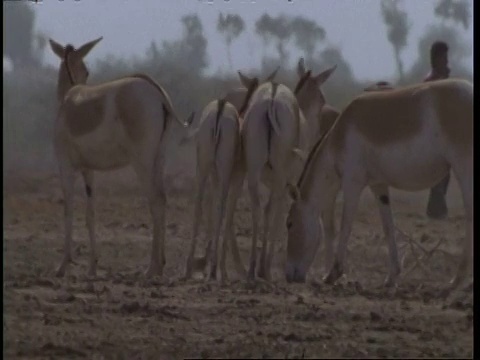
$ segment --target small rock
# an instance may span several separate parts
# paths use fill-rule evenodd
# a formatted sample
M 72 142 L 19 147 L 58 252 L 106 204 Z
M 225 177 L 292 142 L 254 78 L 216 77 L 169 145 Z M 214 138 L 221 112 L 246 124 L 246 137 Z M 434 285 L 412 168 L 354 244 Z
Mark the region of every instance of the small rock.
M 140 309 L 140 305 L 137 301 L 133 301 L 135 302 L 123 304 L 121 307 L 121 310 L 126 312 L 128 313 L 132 313 L 139 310 Z
M 382 319 L 381 315 L 373 311 L 371 311 L 370 314 L 370 319 L 373 321 L 378 321 Z
M 291 333 L 287 335 L 284 337 L 285 342 L 286 341 L 301 341 L 301 340 L 298 336 L 293 333 Z

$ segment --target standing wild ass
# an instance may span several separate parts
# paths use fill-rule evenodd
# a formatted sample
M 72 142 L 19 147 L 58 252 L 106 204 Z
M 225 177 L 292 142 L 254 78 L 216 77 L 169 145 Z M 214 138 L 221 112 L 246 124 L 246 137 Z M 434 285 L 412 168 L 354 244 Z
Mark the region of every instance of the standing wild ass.
M 209 205 L 209 214 L 207 236 L 207 245 L 204 258 L 210 259 L 210 271 L 207 279 L 216 279 L 218 252 L 218 245 L 226 201 L 227 201 L 230 183 L 240 154 L 239 147 L 241 118 L 234 105 L 228 102 L 223 98 L 209 103 L 203 110 L 196 136 L 197 162 L 197 184 L 195 204 L 193 216 L 193 233 L 191 245 L 187 260 L 185 278 L 190 278 L 193 270 L 193 264 L 197 238 L 202 215 L 202 205 L 207 179 L 211 176 L 214 199 Z M 226 247 L 224 242 L 220 257 L 220 281 L 223 282 L 227 278 L 225 265 L 226 255 Z M 240 108 L 241 114 L 246 107 L 251 96 L 258 85 L 258 81 L 256 78 L 251 84 Z M 213 227 L 213 239 L 210 235 Z
M 209 278 L 216 279 L 216 273 L 218 250 L 218 244 L 224 211 L 231 179 L 237 171 L 240 159 L 239 138 L 243 115 L 249 103 L 251 96 L 258 86 L 259 82 L 257 78 L 249 78 L 239 72 L 239 76 L 246 89 L 237 89 L 230 91 L 222 100 L 215 100 L 208 104 L 203 111 L 198 128 L 184 138 L 184 142 L 191 138 L 196 138 L 197 160 L 197 183 L 196 196 L 193 217 L 193 235 L 189 254 L 186 263 L 185 279 L 190 278 L 193 270 L 200 270 L 206 265 L 207 256 L 211 257 L 211 266 Z M 215 202 L 209 201 L 206 237 L 207 241 L 205 253 L 205 257 L 198 259 L 194 257 L 198 232 L 202 214 L 201 207 L 204 196 L 205 186 L 210 175 L 212 180 L 216 183 L 213 190 L 217 197 Z M 225 259 L 227 246 L 223 245 L 220 263 L 221 280 L 226 279 Z M 279 70 L 278 66 L 264 81 L 272 81 Z M 236 246 L 232 251 L 236 260 L 241 263 L 238 248 Z M 214 248 L 210 252 L 212 241 L 216 242 Z M 243 274 L 243 267 L 236 270 Z M 236 134 L 232 129 L 237 128 Z M 216 214 L 212 213 L 216 207 Z M 235 115 L 231 108 L 235 109 Z M 233 118 L 237 118 L 234 123 Z
M 330 131 L 315 146 L 309 156 L 297 186 L 290 186 L 290 194 L 294 200 L 287 219 L 288 234 L 286 273 L 287 281 L 303 282 L 316 252 L 324 229 L 327 252 L 326 259 L 330 259 L 326 282 L 331 283 L 338 279 L 343 273 L 347 245 L 360 195 L 363 189 L 368 185 L 376 198 L 389 250 L 389 272 L 385 284 L 389 286 L 394 285 L 401 270 L 396 245 L 394 223 L 389 200 L 389 187 L 410 191 L 423 190 L 437 183 L 451 168 L 460 184 L 466 215 L 466 231 L 461 262 L 450 289 L 456 288 L 466 276 L 471 264 L 473 239 L 473 86 L 469 81 L 454 79 L 421 84 L 385 91 L 366 92 L 352 101 L 341 114 Z M 344 195 L 344 200 L 338 248 L 334 258 L 332 244 L 334 233 L 333 215 L 336 196 L 340 188 Z M 319 214 L 324 222 L 319 223 Z
M 60 105 L 54 128 L 54 147 L 59 167 L 64 200 L 65 222 L 65 244 L 63 260 L 57 271 L 57 276 L 63 276 L 67 265 L 72 259 L 71 244 L 72 240 L 74 183 L 76 171 L 80 171 L 84 179 L 87 197 L 86 223 L 88 230 L 91 249 L 88 275 L 95 276 L 97 262 L 94 226 L 94 170 L 107 171 L 132 164 L 148 199 L 153 222 L 153 236 L 150 266 L 146 272 L 146 276 L 161 275 L 165 261 L 164 245 L 165 231 L 165 213 L 166 199 L 163 176 L 165 156 L 165 139 L 169 118 L 177 121 L 185 128 L 192 121 L 193 113 L 185 124 L 176 115 L 169 97 L 165 90 L 149 77 L 142 74 L 137 74 L 96 85 L 85 85 L 89 73 L 83 59 L 103 37 L 75 49 L 71 44 L 64 47 L 50 39 L 50 44 L 53 51 L 62 61 L 59 70 L 57 94 Z
M 232 243 L 232 250 L 238 248 L 233 230 L 233 215 L 236 203 L 241 191 L 245 174 L 247 175 L 248 185 L 252 207 L 252 217 L 253 229 L 248 279 L 255 278 L 257 241 L 259 230 L 260 202 L 259 186 L 261 181 L 270 188 L 269 198 L 264 211 L 264 229 L 258 276 L 270 280 L 270 268 L 273 257 L 275 241 L 279 234 L 283 202 L 287 183 L 295 179 L 304 161 L 300 161 L 310 148 L 309 125 L 310 119 L 316 118 L 324 103 L 319 102 L 317 97 L 312 94 L 312 86 L 320 87 L 329 77 L 336 68 L 333 67 L 312 78 L 310 70 L 299 82 L 294 93 L 284 85 L 271 82 L 261 84 L 253 95 L 241 130 L 242 158 L 241 165 L 231 184 L 231 195 L 228 202 L 227 209 L 226 231 L 229 239 L 224 243 Z M 243 267 L 234 256 L 237 268 Z M 267 256 L 267 244 L 269 245 Z

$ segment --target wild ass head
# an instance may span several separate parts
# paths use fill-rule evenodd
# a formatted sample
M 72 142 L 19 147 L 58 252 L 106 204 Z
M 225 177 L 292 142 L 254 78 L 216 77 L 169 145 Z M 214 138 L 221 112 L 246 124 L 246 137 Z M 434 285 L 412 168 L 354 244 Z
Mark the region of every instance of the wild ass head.
M 89 76 L 89 72 L 84 62 L 84 58 L 103 37 L 97 39 L 86 43 L 77 49 L 76 49 L 70 44 L 68 44 L 64 47 L 51 39 L 48 39 L 52 50 L 61 60 L 61 64 L 59 70 L 59 74 L 57 88 L 57 95 L 60 101 L 61 101 L 68 90 L 73 86 L 79 84 L 85 84 Z
M 321 111 L 326 102 L 324 95 L 320 88 L 321 85 L 324 84 L 335 70 L 337 66 L 336 65 L 312 77 L 311 70 L 306 70 L 303 58 L 300 58 L 297 67 L 297 72 L 299 79 L 294 91 L 300 108 L 301 108 L 303 113 L 306 118 L 315 118 Z

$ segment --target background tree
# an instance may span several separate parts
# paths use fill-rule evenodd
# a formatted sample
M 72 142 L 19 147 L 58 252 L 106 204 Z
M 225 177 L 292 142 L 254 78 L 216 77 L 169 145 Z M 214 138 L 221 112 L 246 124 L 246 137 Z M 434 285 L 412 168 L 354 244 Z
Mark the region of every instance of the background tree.
M 382 0 L 381 5 L 381 11 L 384 22 L 387 28 L 387 37 L 393 48 L 396 65 L 399 78 L 399 82 L 402 82 L 404 78 L 404 74 L 403 63 L 400 56 L 401 52 L 407 45 L 407 39 L 410 27 L 407 12 L 399 8 L 400 0 Z
M 314 54 L 318 44 L 325 40 L 326 33 L 323 27 L 319 26 L 316 22 L 299 16 L 297 16 L 291 20 L 289 27 L 295 40 L 295 44 L 298 48 L 304 52 L 305 58 L 307 62 L 312 61 Z
M 231 44 L 234 39 L 238 38 L 245 28 L 245 24 L 243 20 L 239 15 L 235 14 L 228 14 L 225 16 L 221 12 L 218 17 L 217 26 L 217 31 L 221 33 L 224 36 L 227 49 L 227 54 L 229 65 L 230 70 L 234 69 L 233 68 L 232 64 L 231 49 Z
M 288 62 L 288 54 L 285 49 L 286 44 L 291 36 L 291 31 L 290 22 L 286 16 L 280 15 L 275 18 L 271 17 L 267 14 L 264 14 L 256 21 L 255 25 L 256 33 L 261 36 L 265 45 L 269 45 L 272 41 L 276 41 L 276 47 L 281 64 Z
M 470 4 L 468 0 L 440 0 L 436 6 L 435 5 L 434 13 L 436 16 L 444 20 L 449 21 L 449 20 L 457 24 L 463 25 L 464 29 L 468 31 L 471 21 Z
M 35 64 L 34 30 L 35 14 L 29 2 L 3 1 L 4 31 L 4 46 L 3 44 L 4 55 L 8 56 L 14 65 L 14 69 L 23 66 Z

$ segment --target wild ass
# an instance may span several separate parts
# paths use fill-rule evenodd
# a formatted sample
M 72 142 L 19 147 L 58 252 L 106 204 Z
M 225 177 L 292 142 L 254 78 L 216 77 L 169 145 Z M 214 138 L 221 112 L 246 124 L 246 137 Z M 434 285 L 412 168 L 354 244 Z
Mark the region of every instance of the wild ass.
M 223 99 L 211 101 L 204 109 L 196 135 L 197 148 L 197 182 L 196 197 L 193 218 L 193 233 L 191 245 L 187 260 L 185 278 L 190 278 L 192 274 L 194 257 L 199 227 L 202 216 L 202 204 L 204 196 L 206 183 L 210 175 L 212 181 L 214 201 L 210 201 L 207 237 L 207 245 L 204 257 L 210 259 L 210 271 L 207 279 L 216 279 L 218 252 L 218 245 L 231 179 L 240 154 L 239 148 L 241 120 L 235 106 Z M 220 257 L 220 281 L 223 282 L 227 277 L 225 265 L 226 255 L 226 247 L 224 242 Z M 258 85 L 258 80 L 252 82 L 244 99 L 244 104 L 239 107 L 242 114 L 253 92 Z M 213 227 L 213 239 L 211 232 Z
M 200 270 L 205 267 L 208 254 L 210 258 L 212 267 L 208 278 L 216 278 L 217 245 L 211 251 L 212 240 L 217 244 L 222 222 L 225 204 L 228 197 L 228 189 L 233 175 L 237 173 L 240 159 L 239 144 L 238 140 L 242 117 L 249 103 L 251 96 L 258 86 L 259 82 L 257 78 L 250 78 L 238 72 L 242 83 L 246 88 L 235 89 L 227 93 L 223 99 L 213 101 L 206 106 L 202 114 L 198 128 L 188 135 L 183 141 L 195 137 L 197 144 L 197 184 L 196 197 L 193 218 L 193 236 L 190 250 L 186 264 L 185 279 L 190 278 L 193 270 Z M 194 257 L 198 232 L 202 214 L 201 207 L 204 196 L 206 182 L 210 175 L 214 175 L 212 179 L 216 182 L 214 191 L 217 197 L 215 202 L 209 201 L 208 220 L 206 236 L 207 240 L 205 257 L 198 259 Z M 226 279 L 225 260 L 225 253 L 227 246 L 223 245 L 221 259 L 221 280 Z M 232 251 L 236 260 L 241 263 L 238 249 L 235 242 Z M 279 70 L 278 66 L 264 81 L 272 81 Z M 235 126 L 232 120 L 233 116 L 232 105 L 235 110 L 237 134 L 232 130 Z M 243 274 L 243 267 L 236 270 Z M 215 215 L 211 214 L 215 209 L 217 211 Z M 222 130 L 224 126 L 228 127 Z
M 186 124 L 182 122 L 175 113 L 169 97 L 163 88 L 146 75 L 137 74 L 96 85 L 86 85 L 88 71 L 83 59 L 102 38 L 101 37 L 76 49 L 71 44 L 64 47 L 50 39 L 50 44 L 53 51 L 61 60 L 58 79 L 57 94 L 60 105 L 55 125 L 54 140 L 54 147 L 59 167 L 64 200 L 65 222 L 65 240 L 64 257 L 57 271 L 57 276 L 63 276 L 67 265 L 72 259 L 71 244 L 72 240 L 74 183 L 76 171 L 80 171 L 84 179 L 87 198 L 86 223 L 89 235 L 91 249 L 88 274 L 95 277 L 97 261 L 94 225 L 94 170 L 106 171 L 132 165 L 148 198 L 153 221 L 153 236 L 150 266 L 146 272 L 146 276 L 161 275 L 165 261 L 164 247 L 165 229 L 165 213 L 166 199 L 163 178 L 165 154 L 165 139 L 169 118 L 177 121 L 185 128 L 193 118 L 193 113 Z
M 310 147 L 309 138 L 309 129 L 307 120 L 317 116 L 324 104 L 311 94 L 311 86 L 319 87 L 335 71 L 335 66 L 314 77 L 307 83 L 306 79 L 312 74 L 308 72 L 299 82 L 294 93 L 284 85 L 271 82 L 261 84 L 253 95 L 246 113 L 244 122 L 241 129 L 242 161 L 237 174 L 232 182 L 231 189 L 231 194 L 227 208 L 226 230 L 229 234 L 226 243 L 232 242 L 232 251 L 237 248 L 235 236 L 233 232 L 233 215 L 236 203 L 242 187 L 245 173 L 247 177 L 249 192 L 252 205 L 252 217 L 253 229 L 248 279 L 255 278 L 257 241 L 259 230 L 260 200 L 259 187 L 261 180 L 270 190 L 268 202 L 264 210 L 264 229 L 258 276 L 270 280 L 270 269 L 274 251 L 274 246 L 278 233 L 282 212 L 281 208 L 285 199 L 286 184 L 296 178 L 303 166 L 303 154 L 307 153 Z M 243 267 L 234 256 L 237 268 Z M 269 244 L 268 255 L 266 245 Z
M 396 245 L 394 223 L 389 200 L 389 187 L 410 191 L 420 191 L 438 183 L 451 168 L 458 180 L 462 193 L 466 215 L 466 234 L 461 262 L 456 276 L 451 282 L 451 289 L 456 288 L 465 277 L 471 265 L 473 235 L 473 85 L 467 81 L 454 79 L 421 84 L 385 91 L 367 92 L 359 96 L 349 104 L 323 139 L 319 140 L 310 154 L 296 187 L 290 185 L 290 194 L 294 201 L 290 209 L 287 221 L 288 233 L 286 275 L 288 281 L 304 281 L 324 232 L 327 252 L 326 256 L 329 272 L 325 280 L 330 284 L 342 276 L 348 241 L 359 198 L 363 189 L 368 185 L 376 198 L 389 250 L 389 273 L 384 284 L 390 286 L 394 285 L 401 270 Z M 334 206 L 337 193 L 341 189 L 344 195 L 344 200 L 338 248 L 334 258 L 332 243 L 334 235 Z M 321 214 L 323 224 L 318 221 Z

